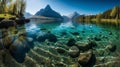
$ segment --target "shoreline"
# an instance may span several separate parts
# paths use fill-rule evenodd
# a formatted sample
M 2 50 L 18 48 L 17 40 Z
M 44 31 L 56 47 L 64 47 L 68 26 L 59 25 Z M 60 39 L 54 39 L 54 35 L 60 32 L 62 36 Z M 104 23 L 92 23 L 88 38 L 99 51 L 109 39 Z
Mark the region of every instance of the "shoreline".
M 120 24 L 120 19 L 79 19 L 76 21 L 81 22 L 89 22 L 92 23 L 90 22 L 101 23 L 109 23 L 116 24 Z

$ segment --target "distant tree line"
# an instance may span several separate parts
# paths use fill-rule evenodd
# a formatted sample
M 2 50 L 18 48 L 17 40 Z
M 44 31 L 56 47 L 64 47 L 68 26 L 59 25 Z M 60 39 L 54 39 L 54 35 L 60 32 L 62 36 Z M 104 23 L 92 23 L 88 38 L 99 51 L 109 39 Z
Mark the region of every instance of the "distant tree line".
M 23 15 L 25 11 L 26 4 L 26 0 L 0 0 L 0 14 L 10 14 L 15 16 L 19 18 L 23 17 Z
M 97 22 L 100 22 L 102 18 L 103 19 L 120 19 L 120 7 L 119 6 L 115 6 L 114 8 L 106 11 L 102 13 L 100 13 L 96 15 L 86 15 L 88 16 L 82 15 L 77 18 L 79 21 L 86 21 L 84 22 L 89 21 L 87 22 L 94 20 L 92 19 L 96 19 Z

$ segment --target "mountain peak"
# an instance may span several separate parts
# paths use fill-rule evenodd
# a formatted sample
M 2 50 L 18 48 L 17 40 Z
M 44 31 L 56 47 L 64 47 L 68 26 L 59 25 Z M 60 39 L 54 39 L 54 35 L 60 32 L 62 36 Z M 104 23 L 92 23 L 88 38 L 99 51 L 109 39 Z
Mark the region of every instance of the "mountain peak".
M 32 16 L 33 15 L 28 12 L 25 12 L 24 15 L 25 18 L 28 18 Z
M 79 16 L 79 13 L 78 12 L 74 12 L 68 16 L 71 18 L 72 18 L 76 16 Z
M 58 18 L 62 19 L 62 16 L 57 12 L 51 8 L 49 4 L 43 9 L 42 9 L 35 14 L 37 16 L 42 16 L 47 17 Z
M 78 15 L 79 15 L 79 13 L 75 11 L 73 14 Z
M 47 10 L 51 9 L 50 5 L 49 4 L 44 8 L 47 9 L 49 9 Z

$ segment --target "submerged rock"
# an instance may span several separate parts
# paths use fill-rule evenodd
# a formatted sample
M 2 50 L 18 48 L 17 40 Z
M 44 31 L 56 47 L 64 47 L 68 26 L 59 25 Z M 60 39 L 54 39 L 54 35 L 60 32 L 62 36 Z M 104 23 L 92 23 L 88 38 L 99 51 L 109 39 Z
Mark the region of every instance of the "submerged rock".
M 9 49 L 11 54 L 16 61 L 20 63 L 24 62 L 25 58 L 25 53 L 26 53 L 25 51 L 25 47 L 21 45 L 17 44 L 15 44 L 9 47 L 11 48 Z
M 78 47 L 76 46 L 72 46 L 69 50 L 68 52 L 71 57 L 74 58 L 78 57 L 80 53 L 80 51 Z
M 97 41 L 101 41 L 101 38 L 97 36 L 93 38 L 95 39 L 93 40 Z
M 65 53 L 66 52 L 65 49 L 61 48 L 56 48 L 57 52 L 60 53 Z
M 5 49 L 3 50 L 1 50 L 0 53 L 0 67 L 19 67 L 21 66 L 17 63 L 16 62 L 12 57 L 10 54 L 9 50 Z
M 113 52 L 117 49 L 116 45 L 107 45 L 106 48 L 107 49 L 112 52 Z
M 87 44 L 89 43 L 80 42 L 78 43 L 76 43 L 79 49 L 79 50 L 84 51 L 86 51 L 90 49 L 89 45 Z
M 67 45 L 67 46 L 71 46 L 75 45 L 76 42 L 75 39 L 72 38 L 68 40 Z
M 88 42 L 90 43 L 79 42 L 81 43 L 76 43 L 76 44 L 81 51 L 88 51 L 86 50 L 92 49 L 92 48 L 97 46 L 96 42 L 92 41 Z
M 61 31 L 61 36 L 67 35 L 67 32 L 63 31 L 62 33 Z
M 95 65 L 96 60 L 95 56 L 91 50 L 84 53 L 81 53 L 79 57 L 78 58 L 78 62 L 81 66 L 82 64 L 82 67 L 93 67 L 94 63 Z
M 27 37 L 26 41 L 28 42 L 29 46 L 29 48 L 33 48 L 34 46 L 34 42 L 33 38 L 29 37 Z
M 11 54 L 16 61 L 20 63 L 22 63 L 25 59 L 26 51 L 27 53 L 30 49 L 30 47 L 27 40 L 25 39 L 27 38 L 22 35 L 20 35 L 13 43 L 10 47 L 9 49 Z
M 79 35 L 79 32 L 72 32 L 72 35 Z
M 48 34 L 44 34 L 37 37 L 37 40 L 40 42 L 44 42 L 46 39 L 51 42 L 56 42 L 57 40 L 57 38 L 54 34 L 50 33 L 46 33 Z
M 97 46 L 97 43 L 94 41 L 90 41 L 88 44 L 90 49 L 92 49 L 92 48 Z
M 85 31 L 83 30 L 80 32 L 85 33 Z
M 82 66 L 78 63 L 73 63 L 75 64 L 71 64 L 70 67 L 80 67 Z
M 39 29 L 43 31 L 44 30 L 48 30 L 45 28 L 41 28 Z
M 110 32 L 109 31 L 109 35 L 112 35 L 114 33 Z

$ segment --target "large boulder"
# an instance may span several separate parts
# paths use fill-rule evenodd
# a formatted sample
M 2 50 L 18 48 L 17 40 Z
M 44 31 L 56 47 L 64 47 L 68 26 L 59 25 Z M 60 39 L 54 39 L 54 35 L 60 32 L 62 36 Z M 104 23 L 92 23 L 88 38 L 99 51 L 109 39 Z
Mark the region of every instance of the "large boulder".
M 20 63 L 24 62 L 25 58 L 25 52 L 26 54 L 25 49 L 25 47 L 23 45 L 17 44 L 13 44 L 15 45 L 11 45 L 9 51 L 10 49 L 10 52 L 13 57 L 16 61 Z
M 30 22 L 30 19 L 26 19 L 22 18 L 24 19 L 19 19 L 15 20 L 16 23 L 20 25 L 22 25 L 26 23 Z
M 0 23 L 0 28 L 5 28 L 14 27 L 12 26 L 16 27 L 16 25 L 17 25 L 15 21 L 11 20 L 2 20 Z
M 30 47 L 27 40 L 25 36 L 21 35 L 13 42 L 13 43 L 10 47 L 9 49 L 11 54 L 16 61 L 20 63 L 22 63 L 25 59 L 26 51 L 27 53 L 30 49 Z

